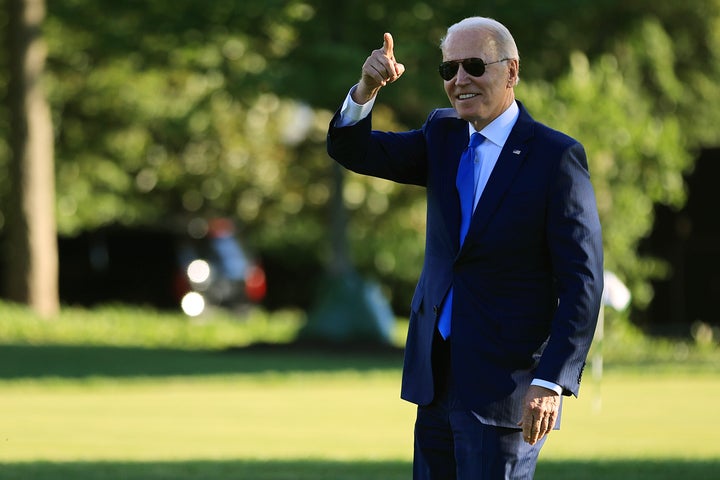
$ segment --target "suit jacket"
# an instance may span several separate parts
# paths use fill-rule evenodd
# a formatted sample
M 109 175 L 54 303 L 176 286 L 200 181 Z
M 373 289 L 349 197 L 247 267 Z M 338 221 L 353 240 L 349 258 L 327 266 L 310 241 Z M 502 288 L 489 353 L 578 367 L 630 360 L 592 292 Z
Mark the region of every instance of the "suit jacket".
M 427 187 L 426 251 L 423 268 L 411 304 L 411 314 L 405 352 L 401 397 L 422 406 L 433 401 L 432 346 L 440 308 L 451 285 L 454 289 L 451 343 L 451 366 L 460 400 L 488 424 L 514 428 L 522 416 L 522 401 L 533 377 L 559 384 L 567 395 L 577 395 L 585 360 L 594 334 L 603 288 L 603 262 L 601 230 L 583 146 L 575 140 L 533 120 L 519 101 L 520 113 L 475 210 L 466 239 L 459 248 L 460 205 L 455 180 L 460 157 L 468 142 L 468 124 L 452 109 L 433 110 L 421 129 L 398 133 L 371 131 L 371 116 L 351 127 L 337 128 L 333 118 L 328 135 L 328 152 L 336 161 L 354 172 Z

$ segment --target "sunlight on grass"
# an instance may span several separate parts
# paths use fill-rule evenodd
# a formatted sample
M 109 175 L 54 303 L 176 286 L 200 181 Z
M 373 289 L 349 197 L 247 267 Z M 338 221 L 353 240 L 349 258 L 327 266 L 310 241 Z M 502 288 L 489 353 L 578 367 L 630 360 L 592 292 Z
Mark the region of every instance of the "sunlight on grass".
M 1 461 L 62 460 L 123 460 L 242 459 L 411 460 L 414 407 L 398 399 L 399 370 L 374 372 L 341 371 L 333 373 L 309 373 L 236 375 L 213 379 L 208 377 L 126 381 L 96 379 L 89 381 L 16 381 L 0 383 L 0 410 L 3 414 Z M 587 385 L 582 398 L 565 402 L 563 430 L 553 433 L 542 454 L 545 460 L 575 459 L 711 459 L 720 457 L 720 431 L 711 409 L 720 391 L 717 376 L 641 376 L 612 374 L 602 382 L 602 410 L 593 411 L 597 386 Z
M 191 458 L 229 459 L 233 458 L 268 459 L 316 458 L 321 459 L 408 459 L 412 443 L 411 435 L 414 409 L 398 398 L 398 377 L 389 374 L 344 372 L 330 375 L 290 375 L 281 379 L 276 376 L 257 378 L 232 377 L 220 380 L 178 380 L 127 384 L 96 382 L 90 385 L 69 382 L 46 385 L 6 384 L 0 386 L 0 409 L 3 413 L 3 444 L 0 450 L 0 461 L 59 460 L 177 460 Z
M 562 429 L 552 433 L 543 451 L 543 458 L 585 459 L 592 458 L 637 459 L 720 459 L 720 419 L 713 407 L 720 395 L 720 376 L 708 374 L 654 374 L 649 371 L 643 374 L 625 374 L 621 372 L 612 372 L 599 384 L 588 378 L 584 383 L 580 398 L 565 401 Z
M 104 461 L 123 472 L 133 470 L 122 462 L 142 462 L 178 472 L 177 462 L 209 462 L 218 475 L 205 477 L 201 471 L 194 478 L 224 478 L 228 466 L 267 472 L 267 476 L 247 478 L 286 478 L 272 475 L 273 467 L 311 459 L 309 470 L 296 478 L 332 478 L 317 475 L 329 465 L 356 464 L 367 472 L 385 468 L 397 472 L 410 467 L 415 407 L 399 399 L 401 352 L 386 349 L 359 352 L 287 347 L 237 348 L 257 342 L 283 344 L 291 343 L 305 318 L 299 311 L 269 315 L 257 309 L 242 319 L 220 315 L 197 322 L 178 315 L 131 308 L 107 307 L 97 310 L 65 309 L 55 321 L 39 320 L 25 309 L 0 302 L 0 462 L 5 470 L 21 472 L 12 478 L 25 478 L 23 471 L 51 472 L 54 465 L 41 462 L 67 462 L 67 468 L 82 470 L 85 463 L 91 471 L 102 472 Z M 605 375 L 600 381 L 587 372 L 580 398 L 565 400 L 562 431 L 552 433 L 540 459 L 552 474 L 542 478 L 564 478 L 562 464 L 569 462 L 615 473 L 625 468 L 639 468 L 641 472 L 661 471 L 665 462 L 677 469 L 689 461 L 707 471 L 720 456 L 720 428 L 714 406 L 720 395 L 720 356 L 717 349 L 694 350 L 690 343 L 661 343 L 628 335 L 608 350 Z M 398 322 L 398 341 L 407 324 Z M 679 361 L 675 352 L 686 352 Z

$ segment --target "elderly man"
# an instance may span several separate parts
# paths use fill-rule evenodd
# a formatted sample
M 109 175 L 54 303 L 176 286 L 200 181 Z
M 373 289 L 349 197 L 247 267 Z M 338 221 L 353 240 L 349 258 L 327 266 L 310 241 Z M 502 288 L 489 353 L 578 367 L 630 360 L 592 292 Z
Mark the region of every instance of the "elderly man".
M 385 34 L 383 47 L 373 51 L 362 66 L 362 75 L 331 122 L 327 150 L 336 161 L 355 172 L 425 187 L 428 199 L 425 262 L 412 301 L 402 381 L 402 397 L 418 405 L 415 429 L 414 479 L 531 479 L 545 435 L 558 426 L 562 395 L 576 395 L 597 320 L 603 286 L 601 231 L 584 148 L 577 141 L 534 120 L 515 98 L 514 88 L 519 79 L 519 56 L 512 34 L 501 24 L 489 18 L 472 17 L 451 26 L 441 44 L 443 61 L 438 69 L 452 107 L 434 110 L 420 129 L 396 133 L 371 130 L 371 110 L 379 89 L 397 81 L 406 69 L 395 59 L 392 35 Z

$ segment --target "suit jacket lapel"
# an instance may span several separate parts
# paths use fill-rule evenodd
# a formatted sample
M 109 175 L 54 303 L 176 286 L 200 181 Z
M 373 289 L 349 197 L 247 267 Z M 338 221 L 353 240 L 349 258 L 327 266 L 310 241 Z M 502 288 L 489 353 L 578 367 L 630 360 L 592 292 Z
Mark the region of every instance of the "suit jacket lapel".
M 472 238 L 481 234 L 489 220 L 500 204 L 521 166 L 529 150 L 528 141 L 532 135 L 532 126 L 534 122 L 522 105 L 518 101 L 520 109 L 519 117 L 506 142 L 473 214 L 469 230 L 464 245 L 472 242 Z
M 460 158 L 469 141 L 469 133 L 467 122 L 463 121 L 458 121 L 447 132 L 445 159 L 444 166 L 440 171 L 444 178 L 439 179 L 438 186 L 444 189 L 449 189 L 438 197 L 443 200 L 442 211 L 446 213 L 443 217 L 445 221 L 447 230 L 456 249 L 459 250 L 460 200 L 455 184 Z

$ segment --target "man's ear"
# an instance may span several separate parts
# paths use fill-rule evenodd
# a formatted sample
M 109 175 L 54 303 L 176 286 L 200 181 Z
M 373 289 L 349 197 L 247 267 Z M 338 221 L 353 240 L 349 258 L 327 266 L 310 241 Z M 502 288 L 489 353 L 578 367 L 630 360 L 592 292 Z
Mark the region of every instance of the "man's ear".
M 507 88 L 513 88 L 519 81 L 519 64 L 517 59 L 511 59 L 509 62 L 509 66 L 508 71 L 509 75 L 508 79 Z

